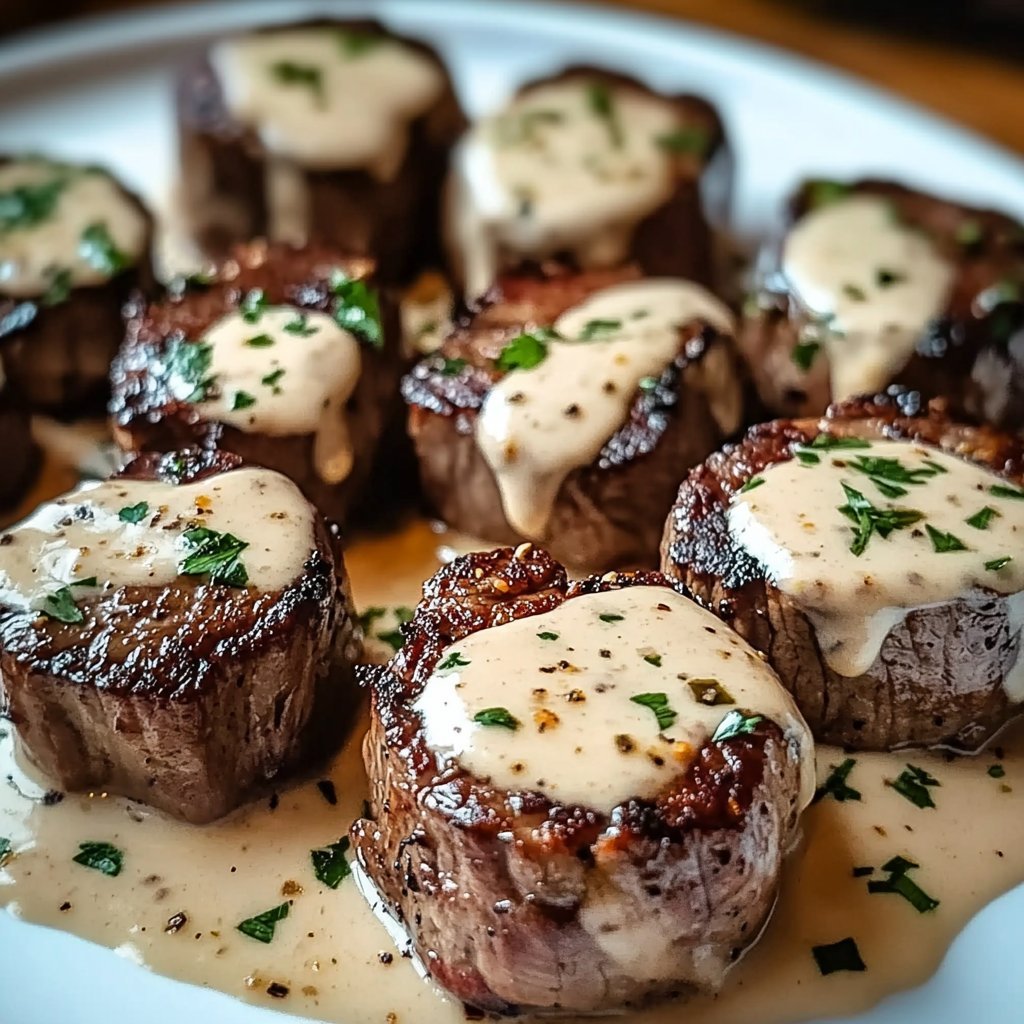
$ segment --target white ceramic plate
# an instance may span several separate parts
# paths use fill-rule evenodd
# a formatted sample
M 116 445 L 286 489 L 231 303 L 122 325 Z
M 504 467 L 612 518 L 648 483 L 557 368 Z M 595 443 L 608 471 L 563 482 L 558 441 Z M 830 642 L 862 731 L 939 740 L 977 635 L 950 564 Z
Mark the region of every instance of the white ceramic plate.
M 495 106 L 519 80 L 576 60 L 621 67 L 661 88 L 702 92 L 720 106 L 739 158 L 734 228 L 749 241 L 769 227 L 787 190 L 804 174 L 892 176 L 972 202 L 993 204 L 1024 217 L 1024 164 L 1006 152 L 880 91 L 801 59 L 700 28 L 648 17 L 568 5 L 480 0 L 385 0 L 379 3 L 250 0 L 244 3 L 196 5 L 68 27 L 0 47 L 0 151 L 30 149 L 107 163 L 159 209 L 165 206 L 176 173 L 170 91 L 173 68 L 182 56 L 213 36 L 250 24 L 322 14 L 371 12 L 397 28 L 435 43 L 449 62 L 469 114 Z M 23 924 L 0 912 L 0 1024 L 179 1024 L 183 1020 L 239 1024 L 296 1020 L 146 973 L 105 950 L 69 936 Z M 856 1020 L 864 1024 L 1020 1020 L 1024 1001 L 1024 974 L 1018 963 L 1024 908 L 1024 885 L 987 907 L 959 937 L 934 979 L 913 991 L 896 996 Z

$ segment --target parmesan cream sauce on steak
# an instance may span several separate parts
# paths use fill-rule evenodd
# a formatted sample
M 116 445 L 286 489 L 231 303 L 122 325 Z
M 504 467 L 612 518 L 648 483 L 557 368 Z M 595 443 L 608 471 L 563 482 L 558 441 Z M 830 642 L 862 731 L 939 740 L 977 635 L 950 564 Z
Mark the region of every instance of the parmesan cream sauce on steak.
M 354 334 L 340 327 L 329 314 L 284 305 L 263 307 L 257 320 L 244 310 L 233 311 L 211 325 L 200 342 L 210 347 L 209 375 L 217 380 L 217 389 L 200 403 L 203 417 L 231 424 L 239 429 L 276 436 L 314 434 L 313 461 L 317 473 L 326 483 L 339 483 L 348 477 L 354 463 L 345 407 L 358 382 L 361 370 L 360 345 Z M 194 388 L 193 382 L 184 382 L 185 389 L 178 397 L 186 401 Z
M 809 341 L 820 339 L 828 355 L 833 401 L 882 390 L 906 364 L 929 323 L 944 311 L 956 269 L 939 255 L 926 232 L 899 222 L 891 204 L 879 197 L 856 195 L 827 204 L 804 215 L 794 226 L 783 244 L 782 271 L 795 297 L 817 323 L 814 332 L 802 335 Z
M 467 295 L 479 295 L 491 284 L 507 253 L 519 260 L 545 258 L 569 251 L 581 267 L 610 266 L 625 261 L 636 225 L 668 199 L 672 190 L 672 153 L 663 143 L 683 128 L 673 103 L 623 83 L 610 83 L 581 74 L 529 88 L 500 113 L 478 121 L 454 152 L 447 232 L 462 254 Z
M 729 529 L 740 544 L 765 567 L 772 583 L 794 600 L 815 626 L 819 644 L 830 667 L 840 675 L 855 676 L 867 671 L 878 656 L 886 636 L 912 609 L 944 603 L 981 588 L 1005 597 L 1011 632 L 1019 635 L 1024 622 L 1024 492 L 983 467 L 913 442 L 836 440 L 835 447 L 798 447 L 793 459 L 769 466 L 734 497 L 728 513 Z M 1016 665 L 1003 684 L 1012 700 L 1024 700 L 1024 661 L 1019 648 Z
M 63 591 L 68 601 L 95 596 L 107 589 L 129 586 L 158 586 L 172 584 L 181 574 L 183 563 L 199 546 L 186 535 L 197 528 L 229 535 L 246 544 L 239 554 L 249 585 L 264 591 L 279 590 L 295 580 L 315 547 L 313 511 L 293 483 L 281 474 L 261 469 L 241 468 L 190 484 L 176 485 L 160 481 L 116 480 L 85 485 L 40 507 L 35 513 L 6 533 L 0 546 L 0 603 L 10 608 L 47 610 Z
M 534 367 L 510 371 L 488 392 L 476 422 L 477 444 L 496 477 L 506 517 L 513 528 L 529 539 L 541 539 L 561 485 L 572 470 L 591 464 L 625 420 L 637 391 L 646 379 L 658 376 L 680 351 L 680 327 L 699 318 L 725 333 L 732 331 L 733 319 L 727 307 L 702 287 L 687 281 L 657 278 L 613 286 L 594 293 L 584 302 L 562 314 L 553 326 L 556 336 L 542 343 L 547 354 Z M 721 430 L 727 435 L 738 427 L 740 412 L 724 389 L 710 388 L 707 392 Z
M 781 727 L 801 768 L 801 809 L 809 803 L 814 791 L 814 743 L 795 705 L 771 669 L 738 635 L 696 604 L 662 587 L 637 587 L 573 597 L 552 610 L 476 632 L 446 650 L 413 707 L 422 718 L 426 740 L 442 762 L 452 757 L 471 773 L 511 792 L 525 788 L 543 793 L 550 799 L 607 813 L 630 798 L 651 799 L 689 765 L 696 751 L 726 722 L 739 721 L 738 712 L 766 717 Z
M 63 164 L 37 158 L 24 158 L 0 165 L 0 194 L 6 199 L 0 225 L 0 294 L 18 298 L 30 298 L 52 294 L 57 302 L 69 288 L 100 285 L 136 262 L 142 254 L 148 231 L 147 219 L 111 177 L 101 169 Z

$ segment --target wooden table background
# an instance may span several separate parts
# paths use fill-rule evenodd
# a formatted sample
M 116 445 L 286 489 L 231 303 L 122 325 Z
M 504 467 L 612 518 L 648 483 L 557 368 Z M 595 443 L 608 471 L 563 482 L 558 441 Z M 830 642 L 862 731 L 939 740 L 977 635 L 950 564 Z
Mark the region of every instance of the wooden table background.
M 775 0 L 612 0 L 612 4 L 681 17 L 764 41 L 846 69 L 962 123 L 1019 152 L 1024 153 L 1024 65 L 983 52 L 837 22 L 811 11 L 812 4 L 796 5 Z M 0 23 L 0 33 L 6 35 L 33 24 L 79 14 L 105 12 L 154 5 L 162 0 L 45 0 L 7 0 Z M 934 6 L 921 2 L 922 18 L 933 17 Z

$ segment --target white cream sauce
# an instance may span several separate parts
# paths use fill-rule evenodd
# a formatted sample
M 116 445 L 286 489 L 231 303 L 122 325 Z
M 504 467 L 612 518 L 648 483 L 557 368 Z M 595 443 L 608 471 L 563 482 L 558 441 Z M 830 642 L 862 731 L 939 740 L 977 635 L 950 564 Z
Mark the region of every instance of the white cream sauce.
M 899 222 L 889 203 L 881 198 L 855 194 L 807 213 L 795 225 L 783 243 L 782 270 L 799 304 L 818 322 L 828 357 L 833 401 L 885 388 L 906 364 L 930 321 L 944 311 L 954 275 L 954 267 L 940 256 L 926 233 Z
M 569 472 L 592 463 L 606 443 L 623 424 L 639 387 L 662 372 L 680 350 L 679 328 L 699 318 L 725 332 L 732 332 L 733 320 L 729 310 L 706 290 L 690 282 L 672 279 L 651 279 L 617 285 L 600 291 L 561 316 L 553 326 L 559 337 L 547 342 L 547 357 L 533 368 L 509 371 L 487 394 L 476 422 L 477 444 L 496 477 L 506 517 L 514 529 L 529 539 L 542 539 L 558 492 Z M 739 410 L 728 402 L 721 410 L 720 428 L 727 433 L 738 427 Z M 732 394 L 732 389 L 708 384 L 708 396 Z
M 0 192 L 5 210 L 36 209 L 39 215 L 0 232 L 0 294 L 18 298 L 34 298 L 60 286 L 79 287 L 101 285 L 112 276 L 104 255 L 108 242 L 132 266 L 142 254 L 148 229 L 145 216 L 123 193 L 111 177 L 101 170 L 57 163 L 38 158 L 24 158 L 0 167 Z M 98 237 L 100 252 L 90 239 Z
M 164 482 L 125 480 L 88 483 L 39 507 L 32 515 L 6 532 L 0 548 L 0 605 L 15 609 L 43 608 L 48 597 L 68 586 L 74 598 L 88 598 L 113 587 L 168 585 L 180 577 L 179 566 L 196 548 L 183 534 L 196 526 L 233 535 L 249 545 L 238 555 L 248 574 L 248 584 L 262 590 L 278 590 L 295 580 L 315 546 L 312 509 L 292 482 L 280 474 L 266 470 L 242 468 L 196 483 L 177 486 Z
M 328 483 L 342 482 L 351 472 L 353 457 L 345 407 L 359 380 L 361 369 L 360 344 L 353 334 L 339 326 L 330 315 L 285 305 L 266 307 L 256 315 L 234 310 L 212 325 L 201 339 L 212 349 L 209 372 L 217 386 L 198 406 L 204 418 L 227 423 L 241 430 L 279 436 L 314 434 L 313 463 L 319 476 Z M 182 401 L 194 390 L 194 383 L 182 381 Z
M 814 624 L 822 651 L 833 670 L 849 677 L 866 672 L 876 659 L 886 636 L 913 609 L 945 603 L 984 588 L 1005 596 L 1012 627 L 1020 631 L 1024 609 L 1024 492 L 986 469 L 933 448 L 903 441 L 876 441 L 863 448 L 803 449 L 811 454 L 773 465 L 758 475 L 765 482 L 735 496 L 728 513 L 730 533 L 766 569 L 770 580 L 805 612 Z M 904 509 L 920 513 L 921 519 L 883 537 L 874 532 L 860 556 L 850 551 L 858 529 L 839 509 L 849 502 L 843 484 L 858 492 L 878 510 Z M 887 498 L 872 477 L 854 467 L 882 468 L 885 488 L 893 486 L 893 473 L 903 471 L 917 482 L 895 483 L 907 494 Z M 1024 659 L 1018 654 L 1017 667 L 1004 682 L 1014 700 L 1024 700 Z M 863 460 L 897 460 L 884 465 Z M 1022 493 L 1022 498 L 1003 496 L 1007 493 Z
M 236 119 L 254 129 L 268 152 L 314 170 L 364 169 L 382 181 L 393 179 L 407 152 L 409 123 L 432 106 L 444 87 L 443 74 L 433 61 L 409 46 L 388 37 L 367 37 L 339 25 L 253 33 L 224 40 L 212 48 L 210 58 L 222 86 L 228 109 Z
M 793 759 L 802 763 L 802 807 L 809 803 L 814 790 L 813 741 L 798 711 L 772 670 L 743 640 L 698 605 L 663 587 L 633 587 L 575 597 L 552 610 L 474 633 L 447 649 L 414 705 L 423 722 L 425 739 L 442 766 L 451 758 L 475 775 L 509 790 L 535 790 L 554 800 L 607 813 L 632 797 L 650 799 L 688 769 L 698 751 L 733 710 L 773 720 L 786 734 Z M 508 725 L 480 723 L 488 710 L 500 709 Z M 633 698 L 658 698 L 666 717 L 662 723 L 653 709 Z
M 455 149 L 448 199 L 448 238 L 462 267 L 467 296 L 481 295 L 501 267 L 528 259 L 543 259 L 564 251 L 572 254 L 583 268 L 617 265 L 626 258 L 636 225 L 668 199 L 671 192 L 673 157 L 658 141 L 682 129 L 677 109 L 668 101 L 625 84 L 603 83 L 583 74 L 529 89 L 498 114 L 479 120 Z

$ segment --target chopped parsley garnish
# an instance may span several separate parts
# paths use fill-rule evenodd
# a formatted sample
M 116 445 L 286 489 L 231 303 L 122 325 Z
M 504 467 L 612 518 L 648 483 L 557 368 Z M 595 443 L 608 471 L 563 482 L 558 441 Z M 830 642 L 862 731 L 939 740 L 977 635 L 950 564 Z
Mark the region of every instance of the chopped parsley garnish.
M 660 135 L 655 138 L 655 142 L 658 147 L 672 154 L 688 154 L 703 155 L 709 149 L 710 137 L 706 130 L 695 126 L 691 126 Z
M 498 369 L 509 371 L 518 369 L 529 370 L 540 364 L 547 356 L 549 340 L 559 337 L 551 328 L 539 327 L 530 332 L 523 332 L 514 338 L 504 346 L 495 361 Z
M 809 444 L 802 447 L 823 451 L 837 450 L 862 449 L 870 447 L 870 442 L 859 438 L 851 437 L 838 437 L 824 433 L 819 433 Z
M 936 463 L 926 463 L 923 467 L 909 469 L 897 458 L 870 456 L 857 456 L 847 463 L 851 469 L 866 475 L 885 497 L 894 498 L 908 494 L 906 487 L 899 485 L 923 485 L 931 478 L 946 471 Z
M 353 334 L 362 342 L 376 349 L 382 349 L 384 342 L 378 294 L 363 281 L 351 278 L 338 267 L 332 272 L 330 286 L 335 299 L 332 315 L 339 326 Z
M 873 894 L 884 893 L 897 893 L 905 899 L 921 914 L 933 910 L 939 905 L 939 901 L 926 894 L 908 875 L 909 870 L 917 869 L 919 865 L 901 856 L 896 856 L 883 865 L 881 870 L 889 873 L 889 878 L 884 880 L 872 880 L 867 883 L 868 892 Z
M 247 571 L 238 556 L 249 544 L 228 533 L 220 533 L 204 527 L 196 527 L 184 532 L 185 541 L 196 548 L 179 565 L 179 572 L 185 575 L 209 575 L 211 582 L 236 587 L 244 587 L 248 580 Z
M 310 852 L 314 874 L 316 879 L 332 889 L 336 889 L 341 882 L 352 872 L 345 855 L 349 847 L 349 841 L 348 837 L 342 837 L 336 842 L 320 849 L 315 849 Z
M 250 407 L 256 403 L 256 398 L 249 393 L 242 390 L 237 390 L 234 395 L 231 407 L 231 411 L 239 411 Z
M 936 553 L 944 553 L 967 550 L 967 546 L 957 537 L 951 533 L 938 530 L 930 524 L 926 524 L 925 528 Z
M 966 523 L 976 529 L 981 530 L 987 529 L 992 519 L 1001 516 L 1000 512 L 990 506 L 986 506 L 965 520 Z
M 551 631 L 545 631 L 537 633 L 538 638 L 547 641 L 557 640 L 559 638 L 559 634 Z
M 715 730 L 711 738 L 713 742 L 717 742 L 743 735 L 751 734 L 759 723 L 764 719 L 762 715 L 746 715 L 737 709 L 727 713 Z
M 452 651 L 438 666 L 439 671 L 447 671 L 468 666 L 471 662 L 463 657 L 461 653 L 457 651 Z
M 790 352 L 791 361 L 802 371 L 806 373 L 811 367 L 821 347 L 821 342 L 810 340 L 796 342 Z
M 77 580 L 71 581 L 69 585 L 71 587 L 96 587 L 98 582 L 96 575 L 91 577 L 84 578 Z
M 761 476 L 754 476 L 745 482 L 740 489 L 740 493 L 748 492 L 764 484 L 766 480 Z
M 854 538 L 849 550 L 856 556 L 863 554 L 872 535 L 876 533 L 885 540 L 892 531 L 907 528 L 923 518 L 923 514 L 917 510 L 899 508 L 889 509 L 878 509 L 860 492 L 841 481 L 848 503 L 839 507 L 839 511 L 854 523 Z
M 80 257 L 101 273 L 112 276 L 126 269 L 131 262 L 128 256 L 115 245 L 105 222 L 94 222 L 86 227 L 81 234 L 78 250 Z
M 72 278 L 70 269 L 65 268 L 51 268 L 46 272 L 50 280 L 47 288 L 40 299 L 42 306 L 53 307 L 67 300 L 70 294 Z
M 84 615 L 76 603 L 69 587 L 63 586 L 51 594 L 47 595 L 43 602 L 42 613 L 48 617 L 67 624 L 74 624 L 81 623 L 84 619 Z
M 110 877 L 115 877 L 119 875 L 123 866 L 123 852 L 108 842 L 87 841 L 79 844 L 79 853 L 72 858 L 73 862 L 98 871 Z
M 130 524 L 137 524 L 148 515 L 149 507 L 147 502 L 143 501 L 131 506 L 126 506 L 121 508 L 118 513 L 119 519 Z
M 405 634 L 401 627 L 413 618 L 413 609 L 406 607 L 395 607 L 394 615 L 399 625 L 395 629 L 378 633 L 376 638 L 387 644 L 396 652 L 401 649 L 405 641 Z
M 820 463 L 820 456 L 814 452 L 803 449 L 796 449 L 794 453 L 797 459 L 804 465 L 815 465 Z
M 886 288 L 906 280 L 906 274 L 886 268 L 881 267 L 876 270 L 876 282 L 880 288 Z
M 383 617 L 386 613 L 386 608 L 378 606 L 372 606 L 359 615 L 358 620 L 359 625 L 365 634 L 369 632 L 374 622 Z
M 340 49 L 345 56 L 352 58 L 363 56 L 368 52 L 377 47 L 383 42 L 383 37 L 376 33 L 348 28 L 343 28 L 334 30 L 337 37 Z
M 656 717 L 659 730 L 664 730 L 670 727 L 678 717 L 677 713 L 669 706 L 668 698 L 666 694 L 662 692 L 656 693 L 642 693 L 630 697 L 630 702 L 646 707 L 652 711 Z
M 695 700 L 699 703 L 710 706 L 736 704 L 735 700 L 717 679 L 709 678 L 701 678 L 687 681 Z
M 992 778 L 997 779 L 1001 779 L 1005 777 L 1005 770 L 1002 764 L 993 764 L 988 767 L 987 774 Z
M 269 944 L 273 940 L 277 923 L 287 918 L 289 913 L 289 903 L 285 903 L 243 921 L 236 926 L 237 930 L 250 937 L 265 944 Z
M 848 778 L 856 763 L 855 759 L 849 757 L 837 766 L 832 766 L 832 770 L 826 780 L 816 791 L 814 797 L 814 802 L 817 802 L 829 795 L 840 803 L 849 800 L 861 801 L 861 793 L 847 784 Z
M 607 623 L 612 623 L 619 622 L 624 620 L 624 616 L 617 613 L 612 613 L 601 613 L 599 616 L 600 621 Z
M 305 313 L 300 313 L 296 317 L 289 321 L 284 325 L 283 330 L 287 333 L 303 337 L 307 337 L 319 332 L 319 328 L 309 326 L 308 317 Z
M 935 804 L 929 791 L 929 787 L 936 787 L 941 784 L 925 770 L 908 763 L 905 770 L 899 775 L 895 781 L 886 781 L 888 785 L 905 798 L 919 808 L 935 808 Z
M 842 971 L 861 972 L 866 970 L 866 966 L 861 957 L 855 939 L 848 937 L 831 944 L 814 946 L 811 951 L 820 972 L 823 976 Z
M 988 561 L 984 562 L 984 568 L 989 571 L 999 571 L 1013 561 L 1012 556 L 1002 556 Z
M 253 324 L 257 323 L 268 305 L 263 289 L 252 289 L 244 296 L 239 305 L 239 309 L 243 319 L 246 323 Z
M 625 140 L 615 107 L 611 91 L 606 83 L 595 81 L 588 84 L 586 94 L 588 107 L 591 113 L 604 121 L 612 145 L 617 148 L 621 148 Z
M 661 667 L 662 663 L 662 655 L 655 653 L 649 653 L 644 655 L 643 656 L 643 660 L 647 663 L 655 667 Z
M 520 722 L 506 709 L 499 706 L 478 711 L 473 717 L 474 722 L 481 725 L 491 727 L 503 727 L 513 731 L 519 728 Z
M 71 175 L 67 173 L 59 173 L 48 181 L 36 184 L 24 184 L 0 193 L 0 234 L 19 229 L 30 228 L 50 218 L 54 212 L 59 198 L 71 179 Z
M 463 358 L 454 358 L 442 357 L 442 361 L 440 365 L 440 371 L 443 376 L 456 376 L 466 367 L 467 361 Z
M 283 368 L 279 367 L 261 378 L 261 384 L 270 387 L 275 388 L 287 371 Z
M 838 181 L 823 179 L 819 179 L 807 183 L 807 197 L 809 208 L 815 209 L 837 202 L 847 197 L 852 190 L 850 185 Z
M 856 866 L 852 868 L 851 874 L 855 878 L 865 877 L 872 875 L 874 871 L 874 867 L 870 866 Z
M 247 347 L 260 348 L 270 347 L 275 344 L 274 339 L 267 334 L 263 333 L 247 339 L 244 343 Z
M 959 224 L 954 233 L 955 240 L 959 245 L 967 247 L 975 246 L 982 240 L 984 233 L 984 229 L 981 223 L 975 219 L 966 219 Z
M 842 292 L 849 298 L 855 301 L 866 301 L 867 296 L 863 289 L 856 285 L 849 283 L 843 285 Z
M 560 124 L 565 120 L 562 111 L 538 108 L 524 111 L 517 115 L 507 115 L 499 119 L 497 124 L 499 141 L 505 145 L 514 145 L 534 141 L 537 137 L 537 131 L 542 125 Z
M 191 403 L 200 402 L 205 399 L 214 382 L 214 377 L 209 375 L 212 358 L 212 347 L 206 342 L 191 342 L 184 339 L 172 339 L 168 346 L 163 362 L 170 378 L 179 380 L 192 389 L 183 400 Z
M 989 488 L 989 493 L 997 497 L 1019 500 L 1024 500 L 1024 491 L 1019 490 L 1003 485 L 994 485 Z
M 580 340 L 587 341 L 613 333 L 622 328 L 622 321 L 617 319 L 592 319 L 584 325 L 579 335 Z
M 271 73 L 276 80 L 282 84 L 301 86 L 310 90 L 317 102 L 321 104 L 324 102 L 323 75 L 322 69 L 313 65 L 303 64 L 288 60 L 282 60 L 272 64 L 270 68 Z
M 3 866 L 11 855 L 12 845 L 10 838 L 0 836 L 0 866 Z

